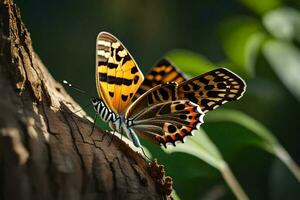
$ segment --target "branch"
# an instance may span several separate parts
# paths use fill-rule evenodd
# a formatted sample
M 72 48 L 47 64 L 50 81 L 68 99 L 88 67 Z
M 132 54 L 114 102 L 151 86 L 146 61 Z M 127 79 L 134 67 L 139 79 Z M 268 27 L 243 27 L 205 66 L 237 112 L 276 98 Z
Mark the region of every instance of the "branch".
M 93 124 L 83 111 L 75 114 L 73 112 L 80 109 L 79 105 L 68 95 L 64 89 L 49 73 L 33 49 L 30 35 L 21 19 L 19 10 L 12 0 L 0 0 L 0 95 L 0 199 L 88 199 L 167 199 L 172 190 L 172 181 L 170 177 L 165 177 L 164 169 L 155 161 L 149 166 L 142 156 L 116 137 L 110 145 L 110 141 L 112 136 L 101 129 L 95 128 L 92 138 L 90 134 Z

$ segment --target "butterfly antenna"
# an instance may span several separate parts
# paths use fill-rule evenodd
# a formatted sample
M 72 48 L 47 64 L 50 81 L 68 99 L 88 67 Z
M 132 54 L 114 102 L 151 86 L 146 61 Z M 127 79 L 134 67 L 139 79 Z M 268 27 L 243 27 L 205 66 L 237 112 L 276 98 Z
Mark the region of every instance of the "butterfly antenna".
M 63 80 L 63 84 L 64 84 L 73 89 L 81 93 L 82 94 L 89 96 L 91 95 L 88 95 L 86 91 L 83 90 L 72 84 L 65 80 Z
M 108 126 L 110 124 L 106 123 L 103 136 L 102 135 L 101 141 L 103 141 L 104 137 L 109 133 Z
M 82 106 L 84 107 L 80 107 L 82 108 L 78 110 L 73 112 L 75 114 L 83 110 L 85 109 L 83 108 L 86 108 L 90 106 L 92 106 L 92 104 L 91 103 L 87 103 L 89 104 Z

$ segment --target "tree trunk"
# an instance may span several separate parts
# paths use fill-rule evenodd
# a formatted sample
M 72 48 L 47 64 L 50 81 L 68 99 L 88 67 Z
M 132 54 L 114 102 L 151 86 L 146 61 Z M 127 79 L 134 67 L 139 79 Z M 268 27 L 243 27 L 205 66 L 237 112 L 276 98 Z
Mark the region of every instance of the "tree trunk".
M 165 177 L 163 167 L 154 162 L 149 165 L 142 156 L 117 137 L 110 143 L 112 135 L 96 127 L 91 137 L 90 134 L 93 124 L 83 111 L 74 114 L 74 110 L 79 110 L 80 106 L 69 96 L 61 85 L 54 80 L 33 50 L 30 36 L 20 17 L 20 11 L 12 0 L 0 0 L 0 95 L 0 199 L 18 200 L 53 199 L 162 199 L 172 198 L 169 195 L 172 190 L 172 183 L 171 178 Z

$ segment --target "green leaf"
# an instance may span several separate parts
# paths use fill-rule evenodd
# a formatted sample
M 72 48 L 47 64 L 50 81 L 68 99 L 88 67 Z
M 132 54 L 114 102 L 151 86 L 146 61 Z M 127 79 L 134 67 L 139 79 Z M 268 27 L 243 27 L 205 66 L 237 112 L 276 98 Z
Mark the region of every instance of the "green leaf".
M 300 71 L 300 51 L 293 45 L 289 43 L 274 40 L 270 40 L 264 43 L 263 49 L 263 53 L 272 68 L 282 82 L 296 98 L 300 101 L 300 75 L 299 77 Z
M 202 129 L 195 134 L 195 136 L 188 138 L 185 144 L 184 145 L 180 144 L 175 147 L 169 146 L 165 149 L 164 150 L 169 153 L 174 152 L 180 152 L 187 153 L 196 157 L 206 162 L 212 166 L 218 169 L 221 169 L 225 162 L 216 147 L 210 140 Z
M 232 110 L 221 109 L 208 114 L 205 118 L 207 122 L 229 122 L 238 124 L 242 126 L 251 131 L 254 137 L 260 139 L 255 145 L 275 155 L 286 165 L 300 183 L 300 169 L 286 151 L 280 144 L 270 131 L 259 122 L 247 115 L 243 113 L 238 111 Z
M 252 79 L 255 75 L 255 69 L 257 58 L 258 55 L 260 51 L 261 45 L 265 39 L 266 37 L 264 33 L 258 32 L 259 33 L 255 33 L 250 36 L 246 43 L 245 50 L 245 67 L 248 75 L 252 77 Z
M 238 199 L 243 200 L 247 200 L 248 198 L 241 187 L 231 171 L 229 167 L 225 161 L 217 148 L 207 136 L 205 132 L 202 129 L 197 131 L 193 137 L 188 138 L 185 144 L 179 144 L 175 147 L 170 146 L 164 151 L 168 153 L 179 152 L 187 153 L 194 156 L 202 160 L 219 170 L 225 180 L 231 189 Z
M 250 130 L 260 138 L 264 140 L 265 141 L 267 145 L 263 146 L 269 151 L 272 151 L 272 146 L 277 144 L 278 143 L 276 139 L 268 129 L 267 129 L 261 124 L 260 123 L 249 116 L 241 112 L 235 110 L 221 109 L 222 110 L 217 110 L 206 115 L 205 120 L 207 122 L 224 122 L 224 121 L 237 123 L 238 124 Z
M 233 64 L 231 67 L 232 70 L 240 74 L 249 75 L 249 64 L 254 62 L 250 59 L 256 58 L 255 56 L 261 41 L 257 34 L 261 32 L 261 27 L 259 22 L 255 19 L 249 17 L 239 16 L 232 19 L 228 20 L 221 25 L 220 30 L 220 35 L 223 49 L 225 53 L 229 59 Z M 253 35 L 257 35 L 255 39 Z
M 271 10 L 280 6 L 281 4 L 281 0 L 248 0 L 238 0 L 241 2 L 246 6 L 256 12 L 260 14 L 262 14 L 266 12 L 267 11 Z
M 174 189 L 173 190 L 171 194 L 171 196 L 172 196 L 174 200 L 180 200 L 180 198 Z
M 263 22 L 268 31 L 275 37 L 285 40 L 292 40 L 294 39 L 300 41 L 300 12 L 292 8 L 285 7 L 285 8 L 276 9 L 276 10 L 268 12 L 267 14 L 263 16 Z
M 178 67 L 184 72 L 194 76 L 214 69 L 213 65 L 208 59 L 201 55 L 188 50 L 180 49 L 176 49 L 178 50 L 173 50 L 167 53 L 166 56 L 168 58 Z

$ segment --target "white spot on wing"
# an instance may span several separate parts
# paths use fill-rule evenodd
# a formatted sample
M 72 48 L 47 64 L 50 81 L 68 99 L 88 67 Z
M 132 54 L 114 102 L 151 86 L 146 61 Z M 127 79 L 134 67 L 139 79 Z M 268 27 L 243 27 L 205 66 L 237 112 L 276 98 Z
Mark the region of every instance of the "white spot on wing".
M 118 42 L 114 42 L 116 43 L 112 43 L 112 47 L 116 49 L 120 46 L 120 43 Z
M 125 49 L 121 51 L 118 51 L 118 55 L 121 57 L 125 57 L 127 54 L 126 50 Z
M 110 54 L 110 52 L 106 52 L 103 50 L 97 50 L 97 55 L 105 57 L 105 58 L 109 58 Z
M 97 40 L 97 45 L 99 45 L 109 47 L 111 46 L 111 43 L 107 41 L 101 40 Z

